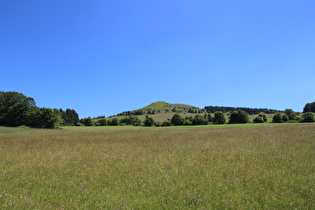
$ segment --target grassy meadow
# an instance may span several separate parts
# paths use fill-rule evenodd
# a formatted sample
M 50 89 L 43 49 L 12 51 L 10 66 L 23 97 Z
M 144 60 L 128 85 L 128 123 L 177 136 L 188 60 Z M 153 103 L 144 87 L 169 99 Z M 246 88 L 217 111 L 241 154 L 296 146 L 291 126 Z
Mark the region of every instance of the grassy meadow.
M 78 127 L 59 129 L 37 129 L 0 127 L 0 208 L 34 209 L 96 209 L 100 208 L 111 209 L 188 209 L 254 208 L 289 209 L 315 209 L 315 124 L 303 124 L 285 124 L 269 126 L 238 126 L 228 125 L 216 127 L 211 125 L 205 126 L 167 128 L 150 128 L 122 126 L 94 128 Z M 112 130 L 123 127 L 123 130 Z

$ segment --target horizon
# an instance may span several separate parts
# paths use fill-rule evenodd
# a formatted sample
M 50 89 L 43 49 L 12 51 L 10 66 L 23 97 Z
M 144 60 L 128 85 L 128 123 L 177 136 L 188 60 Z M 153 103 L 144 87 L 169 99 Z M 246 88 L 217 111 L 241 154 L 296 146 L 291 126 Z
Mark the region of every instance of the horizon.
M 283 0 L 258 2 L 243 0 L 236 2 L 219 2 L 200 0 L 195 2 L 169 1 L 148 2 L 143 0 L 130 1 L 77 1 L 73 0 L 65 1 L 58 0 L 51 2 L 34 0 L 28 1 L 0 1 L 0 91 L 16 91 L 33 98 L 39 107 L 70 109 L 76 110 L 80 118 L 115 115 L 124 111 L 136 110 L 158 101 L 164 101 L 172 104 L 181 103 L 201 108 L 208 106 L 263 108 L 279 110 L 291 109 L 297 112 L 302 112 L 305 105 L 314 101 L 315 79 L 315 14 L 313 10 L 315 2 L 310 0 L 290 1 Z

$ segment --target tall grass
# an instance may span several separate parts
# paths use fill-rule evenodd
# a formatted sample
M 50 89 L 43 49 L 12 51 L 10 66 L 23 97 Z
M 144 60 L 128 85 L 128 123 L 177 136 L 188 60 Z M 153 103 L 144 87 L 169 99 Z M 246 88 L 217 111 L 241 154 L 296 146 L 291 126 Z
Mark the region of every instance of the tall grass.
M 314 183 L 315 169 L 315 125 L 299 125 L 253 127 L 236 127 L 201 129 L 97 130 L 55 130 L 12 128 L 0 127 L 0 207 L 30 208 L 62 208 L 73 209 L 82 208 L 139 209 L 228 208 L 282 208 L 286 209 L 301 208 L 313 209 L 315 193 Z

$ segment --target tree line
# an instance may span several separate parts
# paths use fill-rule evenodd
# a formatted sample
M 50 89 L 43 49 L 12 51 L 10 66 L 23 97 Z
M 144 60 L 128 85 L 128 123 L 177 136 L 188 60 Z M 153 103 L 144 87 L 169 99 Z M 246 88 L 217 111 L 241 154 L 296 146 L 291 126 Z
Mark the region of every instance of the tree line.
M 291 109 L 286 109 L 283 114 L 279 112 L 274 114 L 272 122 L 275 123 L 292 122 L 313 122 L 315 121 L 314 116 L 315 115 L 311 112 L 304 112 L 301 116 L 299 113 L 295 112 Z
M 0 91 L 0 125 L 11 126 L 19 126 L 24 125 L 36 128 L 53 128 L 57 125 L 75 125 L 79 123 L 79 116 L 75 110 L 68 109 L 65 111 L 61 109 L 41 108 L 37 107 L 34 99 L 26 96 L 21 93 L 15 92 L 6 92 Z
M 149 126 L 167 126 L 190 125 L 222 124 L 229 123 L 231 124 L 238 123 L 248 123 L 249 119 L 248 114 L 266 109 L 258 109 L 244 108 L 252 110 L 248 113 L 243 108 L 229 112 L 228 122 L 223 111 L 216 111 L 212 117 L 212 113 L 202 113 L 192 116 L 183 117 L 178 113 L 174 114 L 173 117 L 162 122 L 157 122 L 151 117 L 147 115 L 143 123 L 137 116 L 130 113 L 124 118 L 120 119 L 116 118 L 112 118 L 106 119 L 104 115 L 103 118 L 96 120 L 89 117 L 87 118 L 79 119 L 79 116 L 75 110 L 69 109 L 64 110 L 60 109 L 42 108 L 37 107 L 34 99 L 17 92 L 4 92 L 0 91 L 0 125 L 11 126 L 17 126 L 24 125 L 37 128 L 53 128 L 57 125 L 74 125 L 78 126 L 82 125 L 89 126 L 116 126 L 120 125 Z M 291 109 L 287 109 L 283 112 L 276 112 L 273 117 L 272 122 L 276 123 L 289 122 L 314 122 L 315 101 L 312 103 L 307 103 L 305 106 L 302 114 L 295 112 Z M 259 112 L 253 123 L 263 123 L 267 121 L 267 116 L 265 115 L 276 110 L 270 110 L 266 112 Z M 233 108 L 231 107 L 218 107 L 221 108 Z M 189 110 L 195 112 L 195 109 Z M 207 110 L 211 112 L 212 108 Z
M 241 110 L 247 112 L 249 115 L 258 114 L 262 112 L 266 113 L 267 114 L 273 114 L 277 112 L 283 112 L 281 111 L 272 109 L 262 108 L 255 108 L 237 107 L 232 107 L 214 106 L 205 106 L 204 109 L 209 113 L 216 113 L 214 112 L 220 111 L 224 113 L 236 111 Z
M 195 107 L 183 107 L 177 106 L 179 107 L 174 107 L 171 109 L 166 108 L 158 109 L 150 109 L 144 110 L 142 109 L 130 111 L 125 111 L 121 113 L 119 113 L 115 116 L 121 116 L 138 115 L 153 114 L 157 114 L 162 112 L 169 113 L 169 112 L 176 113 L 187 113 L 185 112 L 198 114 L 209 113 L 213 113 L 220 111 L 224 113 L 231 113 L 235 111 L 241 110 L 246 112 L 250 115 L 257 114 L 263 112 L 267 114 L 274 114 L 278 112 L 284 112 L 278 110 L 263 108 L 254 108 L 238 107 L 234 107 L 214 106 L 206 106 L 202 109 Z
M 142 126 L 154 126 L 158 127 L 163 126 L 175 126 L 196 125 L 219 124 L 223 124 L 227 123 L 232 124 L 236 124 L 249 123 L 249 114 L 242 110 L 235 110 L 229 115 L 228 120 L 223 112 L 219 111 L 215 112 L 213 117 L 209 112 L 203 115 L 188 116 L 184 117 L 177 113 L 173 115 L 173 117 L 162 122 L 157 122 L 151 117 L 147 115 L 143 123 L 138 117 L 134 115 L 130 115 L 126 117 L 121 119 L 115 118 L 105 119 L 105 118 L 95 121 L 91 118 L 85 118 L 80 120 L 83 125 L 90 126 L 122 126 L 127 125 Z M 294 122 L 315 122 L 314 114 L 311 112 L 306 112 L 301 115 L 291 109 L 285 109 L 284 113 L 278 112 L 274 114 L 272 121 L 273 123 Z M 253 119 L 253 123 L 264 123 L 268 121 L 266 113 L 261 112 Z

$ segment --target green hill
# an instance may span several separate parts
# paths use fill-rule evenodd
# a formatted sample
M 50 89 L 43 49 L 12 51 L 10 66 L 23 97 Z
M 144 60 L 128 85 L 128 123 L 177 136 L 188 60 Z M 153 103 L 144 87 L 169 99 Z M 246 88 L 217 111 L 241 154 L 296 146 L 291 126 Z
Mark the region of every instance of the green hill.
M 185 112 L 194 113 L 202 113 L 205 111 L 204 110 L 190 105 L 180 104 L 172 104 L 162 101 L 157 101 L 159 102 L 155 102 L 147 106 L 140 109 L 135 110 L 131 111 L 127 111 L 117 114 L 117 116 L 137 115 L 157 114 L 160 113 L 187 113 Z

